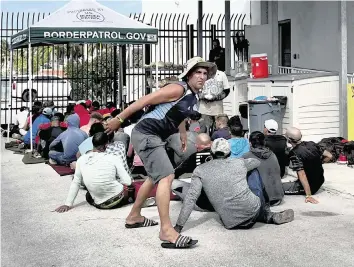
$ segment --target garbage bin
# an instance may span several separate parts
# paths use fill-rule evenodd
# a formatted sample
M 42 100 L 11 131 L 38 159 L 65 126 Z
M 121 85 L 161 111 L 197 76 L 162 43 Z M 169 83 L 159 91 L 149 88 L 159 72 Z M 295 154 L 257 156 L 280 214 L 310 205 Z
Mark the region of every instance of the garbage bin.
M 274 119 L 278 124 L 278 133 L 282 135 L 282 121 L 285 113 L 285 109 L 287 100 L 287 97 L 274 97 L 278 100 L 266 100 L 258 101 L 252 100 L 248 101 L 249 111 L 249 132 L 251 133 L 255 131 L 259 131 L 263 132 L 265 120 Z

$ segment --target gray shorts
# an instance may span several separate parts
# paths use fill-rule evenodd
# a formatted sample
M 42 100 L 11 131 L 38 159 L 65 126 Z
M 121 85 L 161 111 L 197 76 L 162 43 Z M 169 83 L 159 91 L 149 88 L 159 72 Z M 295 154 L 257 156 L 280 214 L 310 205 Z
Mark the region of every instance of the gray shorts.
M 174 169 L 170 160 L 167 154 L 165 146 L 167 144 L 160 137 L 153 135 L 149 135 L 141 133 L 137 130 L 133 129 L 131 137 L 131 141 L 135 152 L 137 153 L 144 165 L 144 167 L 147 173 L 152 180 L 154 184 L 158 183 L 161 179 L 166 177 L 174 173 Z

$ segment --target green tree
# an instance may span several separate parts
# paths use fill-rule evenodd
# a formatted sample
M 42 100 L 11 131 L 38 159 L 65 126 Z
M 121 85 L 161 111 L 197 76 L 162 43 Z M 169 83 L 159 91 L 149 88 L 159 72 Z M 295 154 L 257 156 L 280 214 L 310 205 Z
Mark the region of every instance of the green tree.
M 85 99 L 87 98 L 97 100 L 102 103 L 106 103 L 108 101 L 113 101 L 114 95 L 112 87 L 114 80 L 113 46 L 106 46 L 106 48 L 97 53 L 97 56 L 89 60 L 75 60 L 73 59 L 69 60 L 65 68 L 65 72 L 71 84 L 72 90 L 72 98 L 75 100 Z

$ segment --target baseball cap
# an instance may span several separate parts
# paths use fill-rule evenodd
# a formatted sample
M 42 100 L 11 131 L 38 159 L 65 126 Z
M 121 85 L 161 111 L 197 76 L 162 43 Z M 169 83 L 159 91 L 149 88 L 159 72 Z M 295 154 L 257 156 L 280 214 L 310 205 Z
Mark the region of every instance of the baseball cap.
M 278 129 L 278 124 L 275 120 L 271 119 L 267 120 L 266 120 L 264 124 L 264 126 L 268 131 L 270 133 L 276 133 Z
M 43 109 L 42 114 L 47 115 L 52 115 L 52 109 L 48 107 L 47 107 Z
M 51 121 L 58 121 L 61 119 L 57 116 L 53 116 L 51 119 Z
M 215 154 L 218 152 L 223 153 L 225 155 L 227 155 L 231 153 L 230 145 L 228 141 L 226 139 L 222 138 L 218 138 L 213 141 L 211 148 L 212 153 Z
M 209 78 L 214 76 L 216 74 L 217 68 L 215 64 L 215 63 L 205 61 L 203 58 L 199 57 L 194 57 L 190 59 L 189 59 L 185 65 L 184 64 L 184 69 L 183 73 L 178 76 L 179 79 L 183 79 L 194 67 L 203 67 L 208 69 L 208 76 Z
M 91 107 L 92 103 L 92 101 L 90 100 L 86 100 L 85 104 L 86 104 L 87 107 Z

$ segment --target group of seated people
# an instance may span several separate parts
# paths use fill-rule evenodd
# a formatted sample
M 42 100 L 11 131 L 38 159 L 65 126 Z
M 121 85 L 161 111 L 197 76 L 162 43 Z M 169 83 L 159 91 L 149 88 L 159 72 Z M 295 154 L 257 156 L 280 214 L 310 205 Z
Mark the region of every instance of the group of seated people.
M 181 141 L 178 133 L 171 135 L 166 141 L 166 150 L 174 166 L 176 179 L 172 186 L 173 195 L 184 202 L 175 229 L 180 233 L 193 209 L 218 212 L 224 226 L 228 229 L 246 229 L 251 227 L 257 222 L 280 224 L 293 220 L 294 213 L 291 209 L 280 212 L 272 212 L 269 207 L 281 204 L 285 194 L 304 194 L 306 202 L 319 203 L 311 196 L 318 191 L 324 181 L 324 174 L 322 163 L 331 160 L 331 154 L 312 142 L 303 142 L 300 130 L 293 127 L 287 129 L 285 136 L 277 134 L 278 124 L 273 120 L 265 121 L 264 130 L 252 132 L 247 139 L 239 116 L 229 117 L 223 113 L 216 117 L 214 131 L 208 132 L 199 113 L 195 111 L 187 120 L 187 151 L 181 151 Z M 75 172 L 65 204 L 57 208 L 58 213 L 67 211 L 72 207 L 80 188 L 87 189 L 86 199 L 89 204 L 100 209 L 113 209 L 134 201 L 134 175 L 146 175 L 143 163 L 136 154 L 130 140 L 132 129 L 144 114 L 143 109 L 127 120 L 118 132 L 110 134 L 105 133 L 107 121 L 118 115 L 121 111 L 109 105 L 103 111 L 93 107 L 91 101 L 81 101 L 69 107 L 65 115 L 56 112 L 51 102 L 42 106 L 39 115 L 32 119 L 32 137 L 38 156 L 49 158 L 49 163 L 70 166 Z M 22 131 L 24 145 L 28 146 L 31 138 L 29 129 L 26 133 Z M 191 178 L 191 182 L 185 182 L 182 178 Z

